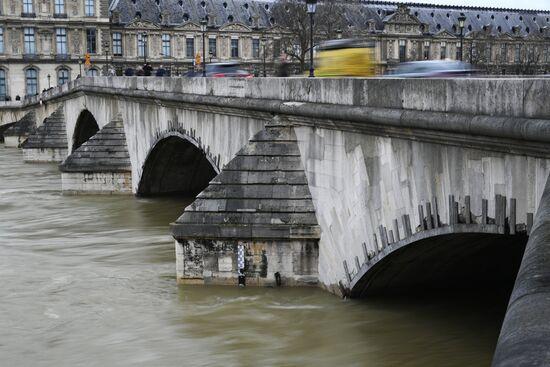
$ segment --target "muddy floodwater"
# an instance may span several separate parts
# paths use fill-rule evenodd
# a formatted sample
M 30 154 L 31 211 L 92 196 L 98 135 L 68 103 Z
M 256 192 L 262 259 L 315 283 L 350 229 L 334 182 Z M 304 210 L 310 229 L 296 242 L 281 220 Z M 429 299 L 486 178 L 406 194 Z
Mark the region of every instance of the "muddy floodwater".
M 0 366 L 303 366 L 441 367 L 446 366 L 489 366 L 506 306 L 506 299 L 488 290 L 482 294 L 455 294 L 361 300 L 343 300 L 317 289 L 284 289 L 216 287 L 185 287 L 176 285 L 174 245 L 167 224 L 176 219 L 186 205 L 183 199 L 138 199 L 132 196 L 65 196 L 61 194 L 60 174 L 55 164 L 25 164 L 20 150 L 0 147 Z

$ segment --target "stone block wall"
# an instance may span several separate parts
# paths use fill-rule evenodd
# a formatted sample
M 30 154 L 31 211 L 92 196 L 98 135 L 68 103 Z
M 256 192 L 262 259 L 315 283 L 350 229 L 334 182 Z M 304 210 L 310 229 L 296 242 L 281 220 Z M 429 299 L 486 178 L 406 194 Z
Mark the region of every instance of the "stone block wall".
M 279 240 L 265 241 L 209 240 L 188 240 L 176 241 L 177 277 L 179 283 L 186 284 L 205 284 L 236 285 L 238 281 L 237 256 L 237 245 L 243 245 L 245 250 L 245 265 L 244 272 L 247 285 L 260 286 L 276 286 L 276 272 L 280 276 L 281 286 L 306 286 L 317 285 L 318 271 L 317 266 L 319 249 L 316 241 L 283 241 Z
M 25 162 L 60 162 L 64 160 L 67 156 L 68 152 L 68 148 L 38 148 L 34 149 L 23 149 Z
M 99 193 L 106 194 L 132 194 L 132 187 L 131 172 L 62 172 L 62 191 L 65 193 L 86 193 L 95 194 Z
M 363 242 L 369 252 L 375 252 L 373 234 L 377 234 L 380 224 L 390 229 L 394 220 L 409 214 L 413 231 L 419 226 L 418 205 L 436 200 L 442 221 L 447 222 L 449 217 L 448 196 L 453 194 L 457 202 L 463 203 L 466 195 L 471 196 L 471 210 L 474 216 L 480 216 L 482 212 L 482 199 L 489 199 L 488 213 L 495 213 L 495 195 L 501 195 L 517 199 L 517 223 L 527 223 L 526 214 L 536 212 L 550 169 L 550 159 L 545 159 L 452 146 L 311 127 L 295 127 L 296 134 L 318 222 L 321 228 L 319 263 L 320 280 L 327 288 L 337 287 L 338 281 L 347 279 L 342 264 L 345 259 L 351 265 L 355 257 L 364 258 Z M 400 222 L 399 232 L 406 233 Z

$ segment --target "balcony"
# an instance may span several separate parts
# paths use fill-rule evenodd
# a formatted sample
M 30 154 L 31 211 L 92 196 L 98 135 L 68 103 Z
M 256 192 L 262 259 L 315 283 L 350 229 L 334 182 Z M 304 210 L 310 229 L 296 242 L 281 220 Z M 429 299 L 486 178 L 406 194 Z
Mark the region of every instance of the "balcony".
M 66 61 L 70 59 L 70 56 L 67 54 L 56 54 L 55 56 L 55 60 L 58 61 Z
M 65 19 L 67 18 L 67 14 L 65 13 L 57 13 L 59 14 L 54 14 L 53 17 L 59 19 Z
M 26 18 L 34 18 L 36 17 L 36 13 L 32 12 L 33 13 L 28 13 L 22 12 L 21 15 L 21 17 Z
M 22 58 L 23 58 L 24 61 L 32 61 L 37 60 L 39 59 L 39 55 L 35 54 L 23 54 Z

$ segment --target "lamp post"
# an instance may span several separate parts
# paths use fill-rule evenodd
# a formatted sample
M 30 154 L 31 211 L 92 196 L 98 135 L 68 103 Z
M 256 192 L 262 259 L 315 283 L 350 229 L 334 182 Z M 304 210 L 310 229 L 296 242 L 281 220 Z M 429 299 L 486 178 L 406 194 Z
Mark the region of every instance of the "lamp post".
M 310 20 L 310 68 L 309 77 L 314 77 L 314 73 L 313 52 L 313 17 L 315 13 L 317 0 L 306 0 L 307 8 L 307 13 L 309 14 Z
M 52 88 L 51 87 L 50 81 L 51 77 L 49 73 L 47 76 L 48 82 L 48 89 Z
M 79 77 L 83 76 L 82 75 L 82 59 L 80 58 L 78 59 L 79 69 Z
M 206 59 L 205 48 L 206 50 L 205 43 L 205 37 L 207 25 L 207 21 L 204 17 L 200 22 L 201 29 L 202 33 L 202 57 L 203 55 L 202 62 L 202 77 L 206 77 Z
M 146 33 L 142 33 L 142 44 L 143 50 L 144 64 L 147 64 L 147 46 L 148 34 Z
M 460 61 L 463 61 L 463 39 L 464 37 L 463 32 L 466 18 L 464 14 L 462 12 L 458 18 L 460 33 Z
M 339 27 L 336 31 L 337 37 L 337 39 L 341 39 L 342 38 L 342 34 L 343 32 Z
M 267 37 L 265 34 L 262 36 L 263 52 L 263 77 L 266 77 L 266 49 Z

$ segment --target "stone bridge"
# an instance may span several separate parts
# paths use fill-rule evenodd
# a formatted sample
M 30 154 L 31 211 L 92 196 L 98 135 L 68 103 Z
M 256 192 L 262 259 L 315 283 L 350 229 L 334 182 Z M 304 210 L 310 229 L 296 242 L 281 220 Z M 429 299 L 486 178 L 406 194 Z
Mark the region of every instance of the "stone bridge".
M 519 366 L 517 348 L 529 349 L 534 359 L 544 361 L 550 331 L 540 326 L 548 322 L 550 271 L 550 181 L 550 107 L 545 96 L 550 87 L 550 79 L 285 79 L 265 78 L 248 80 L 197 78 L 189 79 L 118 77 L 110 78 L 82 78 L 14 106 L 0 105 L 2 124 L 16 122 L 4 132 L 6 143 L 22 145 L 27 161 L 59 161 L 64 192 L 131 193 L 144 196 L 178 194 L 196 199 L 171 226 L 176 243 L 178 281 L 183 283 L 236 284 L 240 273 L 247 284 L 317 285 L 337 294 L 359 297 L 382 292 L 415 290 L 421 287 L 493 287 L 503 281 L 516 282 L 494 362 L 499 366 Z M 520 333 L 514 332 L 519 324 L 524 325 Z

